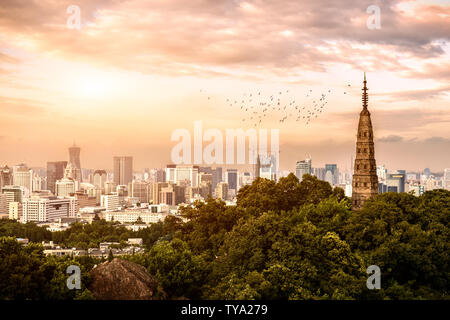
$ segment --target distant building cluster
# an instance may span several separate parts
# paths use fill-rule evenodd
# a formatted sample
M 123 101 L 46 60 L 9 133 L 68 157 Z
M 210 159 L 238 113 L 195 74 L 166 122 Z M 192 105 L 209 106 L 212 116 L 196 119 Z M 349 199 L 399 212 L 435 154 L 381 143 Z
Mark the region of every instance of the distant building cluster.
M 49 230 L 56 231 L 69 227 L 71 221 L 83 221 L 90 223 L 96 217 L 125 224 L 132 230 L 138 230 L 152 223 L 162 221 L 169 215 L 177 215 L 179 206 L 190 205 L 196 200 L 203 201 L 210 197 L 220 199 L 231 205 L 235 203 L 237 193 L 240 188 L 253 182 L 256 177 L 275 180 L 288 175 L 288 171 L 277 172 L 276 157 L 271 155 L 258 155 L 252 173 L 231 168 L 168 164 L 165 168 L 145 169 L 141 172 L 133 171 L 133 158 L 129 156 L 113 156 L 113 172 L 103 169 L 92 170 L 80 168 L 80 148 L 75 145 L 69 148 L 69 161 L 53 161 L 47 163 L 47 168 L 29 168 L 24 164 L 0 167 L 0 217 L 14 219 L 24 223 L 31 222 L 47 225 Z M 443 173 L 433 173 L 427 168 L 420 172 L 408 172 L 404 170 L 388 171 L 384 165 L 376 166 L 377 186 L 378 193 L 391 192 L 411 192 L 418 196 L 429 190 L 441 188 L 450 190 L 450 168 L 446 168 Z M 313 175 L 335 187 L 344 188 L 346 196 L 353 197 L 353 170 L 364 170 L 364 160 L 354 162 L 361 168 L 355 168 L 352 162 L 349 170 L 340 170 L 336 164 L 326 164 L 322 167 L 313 167 L 313 159 L 309 156 L 295 163 L 295 174 L 301 182 L 305 174 Z
M 17 220 L 24 223 L 31 222 L 47 225 L 49 230 L 56 231 L 66 229 L 70 224 L 69 220 L 91 222 L 96 218 L 123 223 L 135 231 L 149 224 L 164 220 L 169 215 L 177 215 L 179 206 L 190 205 L 195 201 L 204 201 L 209 197 L 221 199 L 230 205 L 234 204 L 239 188 L 251 183 L 256 177 L 277 180 L 276 157 L 272 155 L 259 155 L 257 164 L 252 172 L 242 172 L 235 168 L 231 168 L 168 164 L 165 168 L 145 169 L 140 172 L 133 171 L 133 156 L 114 156 L 112 160 L 113 170 L 99 169 L 82 169 L 80 159 L 81 149 L 75 144 L 69 148 L 69 160 L 47 162 L 47 168 L 29 168 L 25 163 L 11 167 L 5 166 L 0 168 L 0 217 Z
M 31 222 L 47 225 L 47 229 L 54 231 L 64 230 L 74 221 L 83 221 L 90 224 L 96 218 L 120 223 L 132 230 L 138 230 L 150 224 L 162 221 L 169 215 L 178 215 L 178 207 L 189 205 L 196 201 L 203 201 L 211 197 L 223 200 L 229 205 L 236 204 L 236 196 L 240 188 L 252 183 L 257 177 L 276 181 L 280 178 L 288 175 L 289 171 L 277 171 L 278 165 L 276 156 L 271 154 L 258 154 L 252 172 L 242 171 L 235 168 L 209 167 L 194 165 L 182 165 L 168 164 L 165 168 L 145 169 L 140 172 L 133 170 L 133 156 L 114 156 L 112 160 L 113 168 L 112 173 L 102 167 L 95 170 L 81 168 L 80 154 L 82 149 L 74 144 L 69 149 L 69 160 L 47 162 L 47 168 L 30 168 L 25 164 L 0 167 L 0 217 L 17 220 L 24 223 Z M 368 96 L 365 75 L 362 100 L 363 108 L 360 114 L 356 145 L 356 158 L 351 160 L 349 170 L 339 170 L 337 164 L 326 164 L 322 167 L 314 167 L 311 155 L 295 163 L 295 174 L 301 182 L 305 174 L 312 175 L 334 187 L 342 187 L 345 191 L 345 195 L 352 198 L 352 209 L 359 209 L 367 199 L 377 194 L 388 192 L 411 192 L 418 197 L 426 191 L 441 188 L 450 190 L 450 168 L 446 168 L 443 173 L 432 172 L 427 168 L 420 172 L 408 172 L 404 170 L 388 171 L 384 165 L 376 166 L 372 125 L 368 105 Z

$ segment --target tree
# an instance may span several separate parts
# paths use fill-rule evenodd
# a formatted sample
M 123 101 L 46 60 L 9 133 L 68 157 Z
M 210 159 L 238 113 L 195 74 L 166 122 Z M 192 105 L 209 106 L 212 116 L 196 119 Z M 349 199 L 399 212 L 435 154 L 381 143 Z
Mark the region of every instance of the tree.
M 359 252 L 364 259 L 366 266 L 374 264 L 382 269 L 383 293 L 386 297 L 393 299 L 448 299 L 450 261 L 448 253 L 450 251 L 449 242 L 450 235 L 448 224 L 450 192 L 443 190 L 435 190 L 418 197 L 405 193 L 388 193 L 382 194 L 366 202 L 362 209 L 354 212 L 347 224 L 345 237 L 355 252 Z
M 239 190 L 237 197 L 237 203 L 238 207 L 244 208 L 254 215 L 258 215 L 264 212 L 271 211 L 291 210 L 299 207 L 305 204 L 317 204 L 321 201 L 328 198 L 333 194 L 332 189 L 328 182 L 322 181 L 311 175 L 305 174 L 300 182 L 294 174 L 291 173 L 286 177 L 281 178 L 278 183 L 270 180 L 258 178 L 250 185 L 245 186 Z
M 204 297 L 211 296 L 216 299 L 241 299 L 240 289 L 248 293 L 247 298 L 284 299 L 338 298 L 343 299 L 356 298 L 365 285 L 365 277 L 362 259 L 351 251 L 350 246 L 335 233 L 318 228 L 303 215 L 295 210 L 287 212 L 267 212 L 258 217 L 253 217 L 239 223 L 229 234 L 220 250 L 218 259 L 213 262 L 212 281 L 205 289 Z
M 135 223 L 136 224 L 145 224 L 145 222 L 143 222 L 142 218 L 139 216 Z
M 193 255 L 186 242 L 175 238 L 172 242 L 164 241 L 158 242 L 149 252 L 146 257 L 148 270 L 152 274 L 159 280 L 166 293 L 172 298 L 185 297 L 195 299 L 200 297 L 201 282 L 205 279 L 204 268 L 204 262 L 201 257 Z

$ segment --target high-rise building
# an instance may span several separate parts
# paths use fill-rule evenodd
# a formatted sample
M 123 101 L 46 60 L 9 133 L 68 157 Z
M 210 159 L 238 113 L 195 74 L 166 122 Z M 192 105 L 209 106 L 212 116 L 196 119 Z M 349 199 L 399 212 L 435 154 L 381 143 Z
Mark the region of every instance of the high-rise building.
M 154 176 L 153 178 L 154 182 L 165 182 L 166 180 L 166 174 L 164 170 L 162 169 L 155 169 L 154 172 Z
M 116 191 L 116 187 L 117 187 L 115 183 L 112 181 L 106 181 L 104 185 L 104 194 L 108 194 L 112 193 Z
M 208 182 L 201 182 L 199 189 L 200 196 L 204 198 L 205 199 L 211 196 L 212 196 L 212 184 Z
M 358 127 L 356 147 L 356 154 L 352 186 L 352 208 L 355 210 L 361 208 L 367 199 L 378 194 L 378 179 L 376 169 L 375 152 L 373 138 L 373 131 L 370 113 L 368 110 L 368 98 L 365 73 L 362 99 L 363 109 L 360 114 L 360 117 Z
M 14 186 L 10 185 L 8 186 L 4 186 L 0 191 L 0 214 L 2 214 L 7 215 L 9 211 L 9 206 L 11 202 L 17 202 L 22 203 L 23 199 L 27 198 L 30 195 L 29 190 L 22 186 Z
M 275 155 L 260 155 L 259 157 L 261 162 L 260 175 L 261 178 L 263 178 L 275 181 L 277 180 L 277 166 L 276 159 Z
M 108 211 L 114 211 L 118 209 L 119 207 L 119 196 L 116 194 L 108 194 L 106 195 L 101 195 L 101 207 L 105 208 L 107 212 Z
M 217 167 L 211 170 L 213 175 L 212 180 L 212 188 L 215 189 L 215 188 L 219 182 L 223 181 L 223 176 L 222 167 Z
M 443 184 L 443 188 L 450 190 L 450 168 L 445 168 L 444 171 Z
M 104 190 L 106 181 L 107 181 L 107 172 L 104 170 L 95 170 L 93 174 L 93 185 L 96 187 L 102 189 L 100 190 Z
M 35 191 L 47 190 L 46 178 L 41 176 L 36 173 L 34 173 L 32 179 L 32 190 Z
M 0 216 L 4 216 L 9 213 L 8 212 L 9 204 L 7 209 L 6 202 L 6 194 L 0 193 Z
M 387 170 L 385 166 L 383 165 L 379 166 L 377 166 L 376 173 L 377 171 L 377 176 L 380 182 L 381 181 L 385 181 L 387 177 Z
M 211 174 L 212 176 L 212 187 L 214 190 L 217 184 L 217 183 L 222 181 L 222 167 L 210 168 L 212 167 L 199 167 L 199 172 L 202 173 Z
M 134 181 L 129 184 L 129 194 L 131 197 L 138 198 L 140 203 L 149 203 L 152 199 L 153 193 L 152 184 L 144 181 Z
M 387 174 L 386 183 L 388 192 L 391 191 L 401 193 L 405 192 L 405 190 L 406 174 L 404 170 L 399 170 L 395 173 L 391 173 Z
M 339 172 L 336 164 L 325 164 L 325 178 L 324 180 L 330 183 L 331 186 L 338 184 L 339 176 Z
M 130 156 L 117 156 L 113 158 L 114 178 L 114 183 L 117 185 L 126 185 L 133 180 L 133 158 Z
M 296 177 L 300 180 L 298 181 L 302 181 L 303 175 L 306 174 L 312 174 L 312 161 L 310 157 L 309 158 L 299 161 L 296 162 Z
M 67 161 L 58 161 L 56 162 L 47 162 L 47 189 L 54 193 L 56 192 L 56 181 L 62 179 L 64 176 L 64 172 L 67 165 Z
M 75 181 L 74 180 L 70 178 L 65 177 L 62 179 L 57 181 L 56 184 L 56 191 L 55 189 L 56 196 L 61 196 L 65 197 L 68 196 L 76 191 Z
M 166 168 L 166 181 L 171 183 L 176 184 L 183 182 L 187 185 L 194 187 L 198 187 L 199 183 L 199 166 L 191 165 L 177 165 L 169 164 Z
M 75 166 L 74 167 L 78 169 L 80 174 L 80 183 L 82 180 L 81 172 L 80 155 L 80 147 L 76 146 L 74 142 L 74 145 L 70 147 L 69 148 L 69 163 L 71 163 Z
M 213 176 L 211 173 L 200 173 L 199 176 L 199 182 L 200 184 L 204 182 L 210 183 L 212 186 Z
M 34 190 L 32 188 L 33 182 L 33 170 L 30 169 L 25 166 L 21 166 L 21 167 L 16 168 L 13 174 L 13 181 L 14 185 L 19 186 L 21 186 L 27 189 L 30 193 Z
M 234 190 L 237 194 L 238 188 L 238 173 L 237 169 L 227 169 L 226 174 L 226 181 L 228 185 L 228 190 Z
M 11 169 L 7 166 L 5 165 L 4 167 L 0 167 L 0 190 L 5 186 L 14 184 L 13 183 L 13 178 Z
M 75 187 L 78 191 L 78 189 L 80 186 L 82 180 L 81 176 L 81 172 L 79 168 L 78 168 L 71 162 L 69 162 L 66 167 L 64 173 L 64 178 L 71 179 L 75 182 Z
M 162 189 L 168 187 L 169 183 L 167 182 L 157 182 L 159 183 L 154 183 L 152 187 L 153 187 L 153 193 L 152 191 L 153 197 L 152 195 L 153 204 L 159 204 L 161 203 L 160 198 L 160 193 Z
M 317 179 L 321 180 L 325 180 L 325 168 L 313 168 L 312 171 L 313 175 L 317 177 Z
M 22 203 L 18 202 L 10 202 L 9 205 L 9 219 L 14 220 L 21 220 L 22 218 L 23 212 Z
M 228 183 L 224 182 L 219 182 L 216 187 L 215 192 L 216 199 L 217 198 L 223 200 L 227 200 L 228 198 Z
M 1 191 L 1 192 L 5 194 L 9 194 L 9 197 L 10 201 L 21 202 L 25 198 L 29 196 L 30 194 L 27 189 L 21 186 L 4 186 Z
M 171 184 L 166 187 L 163 187 L 160 192 L 159 199 L 160 199 L 160 203 L 169 205 L 170 206 L 174 206 L 179 204 L 185 202 L 185 199 L 186 187 L 177 185 Z
M 258 154 L 256 157 L 256 162 L 254 168 L 254 178 L 255 180 L 260 177 L 261 164 L 260 157 Z

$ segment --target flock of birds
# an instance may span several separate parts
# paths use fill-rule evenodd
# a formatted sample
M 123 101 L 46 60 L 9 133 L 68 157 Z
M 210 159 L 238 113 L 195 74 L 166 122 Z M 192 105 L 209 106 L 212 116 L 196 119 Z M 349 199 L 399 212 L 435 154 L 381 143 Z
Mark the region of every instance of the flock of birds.
M 267 120 L 276 120 L 281 124 L 285 123 L 290 120 L 308 125 L 322 114 L 326 109 L 329 101 L 328 98 L 335 92 L 330 89 L 318 94 L 309 88 L 301 99 L 297 98 L 288 90 L 282 90 L 275 93 L 265 95 L 260 91 L 243 93 L 240 97 L 226 98 L 225 103 L 226 107 L 241 112 L 241 121 L 244 126 L 249 126 L 256 127 L 261 125 Z M 345 96 L 351 89 L 351 84 L 346 84 L 346 91 L 342 91 Z M 211 96 L 206 94 L 201 88 L 200 93 L 205 94 L 208 100 L 212 100 Z

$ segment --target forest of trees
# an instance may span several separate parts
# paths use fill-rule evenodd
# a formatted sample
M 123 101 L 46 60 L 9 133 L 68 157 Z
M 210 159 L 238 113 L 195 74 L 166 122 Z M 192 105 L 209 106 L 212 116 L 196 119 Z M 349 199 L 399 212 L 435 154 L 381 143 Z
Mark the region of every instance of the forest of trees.
M 69 258 L 44 257 L 41 244 L 18 245 L 14 237 L 26 237 L 35 242 L 52 240 L 64 246 L 89 248 L 103 241 L 123 241 L 131 237 L 142 237 L 147 249 L 145 253 L 127 256 L 126 259 L 144 266 L 158 279 L 169 298 L 206 299 L 449 299 L 449 245 L 450 191 L 434 190 L 417 197 L 407 193 L 385 193 L 367 201 L 361 210 L 351 211 L 350 202 L 341 188 L 333 188 L 327 183 L 306 174 L 300 183 L 294 174 L 275 182 L 259 178 L 252 184 L 239 189 L 236 206 L 227 206 L 224 202 L 213 199 L 197 203 L 192 207 L 184 207 L 181 211 L 187 222 L 173 216 L 138 232 L 133 232 L 109 222 L 98 220 L 89 225 L 75 224 L 67 231 L 51 233 L 32 224 L 21 224 L 11 221 L 0 221 L 0 299 L 89 299 L 93 297 L 86 288 L 89 283 L 89 271 L 98 261 L 89 257 Z M 84 279 L 82 290 L 67 290 L 65 268 L 74 263 L 81 265 Z M 366 286 L 367 275 L 366 270 L 371 264 L 381 267 L 381 290 L 368 290 Z

